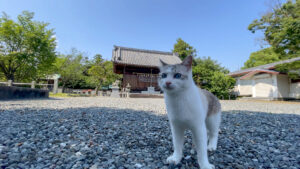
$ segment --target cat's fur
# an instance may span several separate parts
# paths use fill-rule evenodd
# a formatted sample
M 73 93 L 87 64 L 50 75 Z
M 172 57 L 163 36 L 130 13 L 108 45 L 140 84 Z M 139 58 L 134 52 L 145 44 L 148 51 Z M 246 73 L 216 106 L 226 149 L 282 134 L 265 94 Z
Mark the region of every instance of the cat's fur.
M 215 167 L 209 163 L 208 159 L 207 150 L 216 150 L 217 146 L 218 132 L 221 119 L 221 106 L 219 100 L 213 94 L 206 90 L 197 88 L 192 78 L 192 56 L 188 56 L 181 64 L 169 65 L 161 61 L 160 74 L 158 81 L 160 87 L 164 93 L 168 116 L 171 128 L 174 153 L 166 159 L 168 163 L 178 164 L 182 158 L 182 152 L 184 140 L 184 131 L 187 129 L 191 130 L 193 135 L 193 142 L 196 146 L 198 162 L 201 168 L 202 169 L 211 169 Z M 177 73 L 181 74 L 180 78 L 176 78 L 173 76 Z

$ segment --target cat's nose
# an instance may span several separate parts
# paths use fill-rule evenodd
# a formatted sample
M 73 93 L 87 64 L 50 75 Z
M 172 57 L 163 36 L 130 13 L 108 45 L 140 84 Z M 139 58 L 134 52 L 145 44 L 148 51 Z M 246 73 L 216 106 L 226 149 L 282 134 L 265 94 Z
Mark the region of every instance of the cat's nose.
M 166 83 L 166 86 L 170 86 L 171 84 L 170 80 L 169 82 L 168 80 Z

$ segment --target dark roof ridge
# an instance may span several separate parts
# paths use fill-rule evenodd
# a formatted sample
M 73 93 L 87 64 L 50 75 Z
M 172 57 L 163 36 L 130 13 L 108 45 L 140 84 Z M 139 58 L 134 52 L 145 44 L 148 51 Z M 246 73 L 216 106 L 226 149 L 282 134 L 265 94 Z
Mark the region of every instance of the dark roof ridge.
M 168 54 L 172 55 L 175 53 L 162 51 L 152 50 L 144 49 L 132 48 L 128 47 L 118 46 L 114 45 L 114 47 L 115 49 L 120 48 L 121 49 L 130 50 L 142 52 L 151 53 L 164 54 Z

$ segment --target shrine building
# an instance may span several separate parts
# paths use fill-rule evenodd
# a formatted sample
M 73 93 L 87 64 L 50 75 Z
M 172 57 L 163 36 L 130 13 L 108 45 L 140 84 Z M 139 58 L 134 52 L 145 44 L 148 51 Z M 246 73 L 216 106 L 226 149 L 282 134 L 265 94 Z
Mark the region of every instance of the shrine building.
M 179 58 L 177 54 L 171 52 L 167 52 L 151 50 L 140 49 L 124 47 L 114 46 L 112 53 L 112 60 L 114 68 L 114 72 L 118 74 L 123 74 L 123 78 L 121 82 L 121 88 L 125 88 L 128 83 L 129 83 L 133 92 L 146 91 L 150 87 L 154 87 L 155 91 L 160 91 L 157 81 L 159 70 L 160 63 L 159 58 L 166 63 L 171 64 L 176 64 L 181 63 L 181 59 Z

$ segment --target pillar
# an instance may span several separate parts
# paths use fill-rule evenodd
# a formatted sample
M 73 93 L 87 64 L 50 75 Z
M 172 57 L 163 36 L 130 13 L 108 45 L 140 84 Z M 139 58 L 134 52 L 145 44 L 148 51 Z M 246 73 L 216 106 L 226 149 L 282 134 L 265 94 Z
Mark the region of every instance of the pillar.
M 13 83 L 12 80 L 8 80 L 7 85 L 8 86 L 12 86 Z
M 35 87 L 36 82 L 34 81 L 32 81 L 31 84 L 31 88 L 34 89 Z
M 58 79 L 54 79 L 53 91 L 53 95 L 54 94 L 58 93 Z

